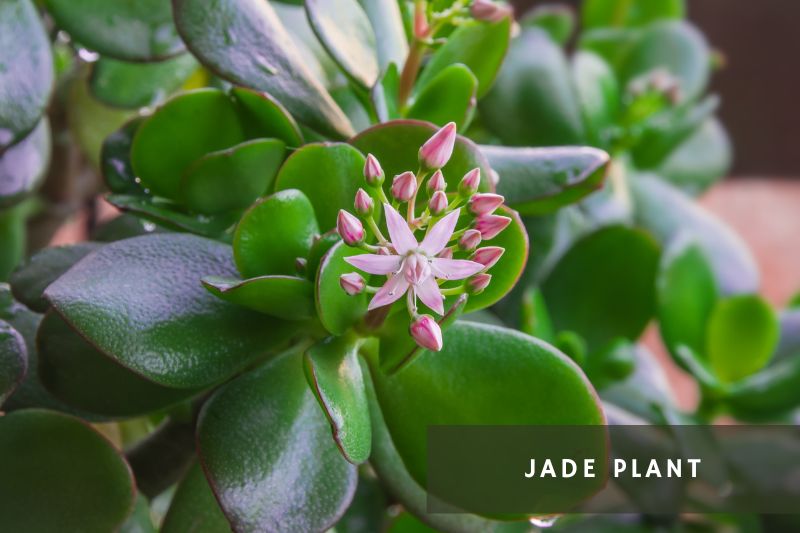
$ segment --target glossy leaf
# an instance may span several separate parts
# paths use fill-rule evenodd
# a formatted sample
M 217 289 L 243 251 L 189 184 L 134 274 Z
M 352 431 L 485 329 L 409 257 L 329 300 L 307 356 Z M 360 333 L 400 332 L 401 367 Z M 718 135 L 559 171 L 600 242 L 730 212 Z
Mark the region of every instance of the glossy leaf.
M 279 318 L 290 320 L 302 320 L 314 317 L 314 303 L 313 284 L 305 279 L 293 276 L 271 275 L 266 275 L 243 280 L 228 277 L 212 276 L 203 278 L 203 285 L 214 295 L 228 302 Z
M 607 128 L 613 127 L 618 117 L 621 94 L 618 82 L 614 73 L 608 64 L 598 55 L 588 51 L 578 51 L 573 58 L 571 66 L 574 83 L 588 137 L 593 145 L 607 147 L 610 141 Z
M 0 522 L 6 531 L 46 531 L 103 533 L 117 529 L 124 521 L 133 508 L 136 490 L 130 469 L 119 453 L 107 440 L 85 423 L 73 417 L 44 410 L 23 410 L 9 413 L 0 418 L 0 479 L 15 481 L 0 483 Z
M 134 510 L 123 525 L 119 528 L 119 533 L 157 533 L 151 517 L 150 507 L 145 497 L 139 492 L 136 499 Z
M 204 0 L 173 0 L 174 15 L 177 26 L 186 44 L 202 63 L 222 77 L 234 83 L 269 93 L 276 98 L 301 122 L 322 134 L 345 139 L 353 133 L 352 126 L 339 108 L 305 65 L 302 57 L 271 5 L 261 0 L 223 0 L 211 11 Z
M 370 21 L 377 37 L 376 42 L 376 49 L 380 67 L 382 71 L 391 64 L 402 65 L 408 55 L 408 44 L 403 25 L 401 10 L 397 2 L 393 0 L 358 0 Z
M 182 203 L 191 210 L 203 214 L 219 214 L 234 210 L 245 209 L 269 189 L 284 159 L 286 149 L 283 141 L 276 139 L 257 139 L 242 143 L 227 149 L 207 154 L 190 165 L 185 171 L 181 185 Z
M 601 187 L 608 170 L 610 159 L 607 153 L 593 148 L 583 147 L 522 148 L 482 146 L 481 149 L 500 178 L 497 187 L 497 192 L 505 197 L 508 205 L 524 215 L 541 215 L 550 213 L 565 205 L 574 203 Z
M 189 232 L 208 237 L 218 238 L 234 226 L 239 217 L 239 212 L 226 213 L 216 216 L 198 216 L 187 214 L 176 204 L 164 199 L 130 195 L 119 195 L 115 194 L 107 197 L 108 202 L 124 212 L 133 214 L 149 221 L 159 226 L 176 230 Z
M 399 76 L 398 67 L 393 63 L 388 66 L 371 91 L 371 99 L 377 116 L 381 123 L 401 118 L 398 101 L 399 83 Z
M 49 164 L 51 152 L 50 127 L 47 119 L 42 119 L 31 133 L 6 150 L 0 152 L 0 209 L 17 204 L 36 190 L 39 186 L 45 175 Z
M 680 19 L 684 17 L 686 9 L 685 0 L 586 0 L 582 5 L 582 23 L 586 28 L 605 27 L 618 27 L 622 26 L 631 27 L 644 26 L 654 21 L 666 19 Z
M 344 337 L 329 337 L 311 346 L 304 354 L 304 367 L 309 384 L 321 406 L 331 426 L 334 438 L 345 459 L 354 464 L 359 464 L 367 460 L 370 454 L 372 441 L 370 419 L 363 375 L 358 358 L 359 343 L 355 339 Z
M 222 301 L 207 292 L 199 281 L 209 275 L 236 276 L 229 246 L 195 236 L 176 234 L 156 234 L 111 243 L 84 259 L 48 288 L 45 295 L 59 313 L 85 338 L 127 368 L 161 385 L 182 388 L 192 388 L 210 385 L 228 377 L 259 357 L 276 350 L 292 333 L 292 328 L 279 320 L 268 320 L 262 315 Z
M 341 288 L 339 279 L 342 274 L 353 272 L 355 268 L 344 261 L 345 257 L 361 254 L 360 250 L 348 247 L 341 240 L 327 252 L 320 263 L 316 278 L 316 307 L 318 316 L 323 326 L 334 335 L 341 335 L 352 325 L 363 317 L 367 308 L 367 296 L 364 292 L 355 296 L 350 296 Z
M 161 529 L 161 533 L 231 533 L 231 528 L 225 516 L 220 509 L 203 471 L 199 463 L 195 463 L 186 474 L 176 490 Z
M 779 336 L 779 325 L 774 312 L 767 302 L 755 295 L 742 295 L 720 300 L 715 307 L 709 319 L 706 342 L 709 364 L 721 381 L 732 382 L 752 374 L 764 367 L 769 361 L 777 344 Z
M 296 259 L 307 257 L 315 236 L 319 233 L 314 208 L 309 200 L 302 192 L 295 189 L 288 189 L 276 193 L 258 202 L 245 213 L 236 228 L 233 244 L 234 258 L 238 269 L 244 277 L 249 278 L 266 275 L 280 274 L 293 275 L 297 273 Z
M 320 229 L 324 231 L 335 227 L 337 214 L 340 209 L 352 209 L 355 195 L 359 187 L 364 186 L 363 170 L 365 159 L 361 153 L 351 146 L 341 143 L 315 144 L 307 145 L 296 151 L 286 160 L 275 181 L 275 189 L 279 191 L 287 189 L 298 189 L 311 201 Z
M 777 361 L 758 372 L 731 384 L 726 393 L 725 402 L 734 415 L 741 419 L 751 421 L 775 420 L 800 406 L 800 356 Z
M 461 64 L 454 64 L 445 68 L 432 78 L 416 98 L 405 115 L 409 118 L 427 121 L 442 127 L 449 122 L 455 122 L 459 129 L 465 129 L 472 117 L 476 103 L 476 91 L 478 87 L 478 80 L 468 67 Z
M 54 82 L 53 61 L 49 39 L 33 1 L 29 0 L 7 0 L 0 4 L 0 69 L 0 154 L 6 148 L 29 134 L 36 126 L 48 103 Z
M 131 158 L 131 149 L 136 132 L 143 121 L 144 117 L 137 116 L 126 123 L 119 129 L 108 136 L 103 142 L 100 154 L 100 168 L 106 185 L 112 193 L 142 195 L 143 190 L 132 167 Z
M 562 257 L 542 284 L 541 288 L 556 331 L 569 330 L 577 333 L 586 340 L 591 354 L 598 353 L 617 337 L 636 341 L 655 312 L 655 283 L 660 251 L 658 244 L 645 231 L 619 226 L 610 226 L 596 231 L 577 241 Z
M 305 7 L 310 24 L 320 41 L 331 56 L 348 76 L 365 89 L 373 86 L 379 75 L 379 67 L 376 52 L 376 37 L 368 17 L 357 0 L 306 0 Z
M 345 511 L 356 488 L 357 478 L 356 468 L 343 459 L 330 434 L 330 427 L 303 375 L 301 353 L 295 350 L 233 381 L 221 389 L 206 403 L 200 417 L 198 428 L 199 455 L 212 488 L 233 529 L 239 531 L 324 531 L 331 527 Z
M 28 361 L 27 348 L 24 339 L 16 329 L 5 321 L 0 320 L 0 409 L 8 397 L 13 393 L 25 376 L 27 369 Z
M 249 138 L 276 138 L 282 140 L 289 147 L 300 147 L 303 143 L 303 137 L 297 124 L 292 116 L 281 104 L 268 94 L 255 91 L 240 87 L 233 87 L 230 92 L 240 109 L 240 113 L 245 132 Z

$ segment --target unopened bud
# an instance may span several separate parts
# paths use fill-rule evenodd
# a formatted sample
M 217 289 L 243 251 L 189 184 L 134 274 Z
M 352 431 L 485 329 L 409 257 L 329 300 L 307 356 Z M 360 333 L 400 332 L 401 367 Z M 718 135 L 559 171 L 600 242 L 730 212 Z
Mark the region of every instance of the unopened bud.
M 490 214 L 503 204 L 504 200 L 504 197 L 500 195 L 492 193 L 480 193 L 471 196 L 469 202 L 469 208 L 472 213 L 478 216 Z
M 453 257 L 453 250 L 449 247 L 442 249 L 442 251 L 437 254 L 438 259 L 439 258 L 446 259 L 452 259 Z
M 438 191 L 442 191 L 446 190 L 447 185 L 442 174 L 441 170 L 437 170 L 431 177 L 428 182 L 427 185 L 428 190 L 432 193 Z
M 414 195 L 416 191 L 416 178 L 413 172 L 408 171 L 394 177 L 391 189 L 392 196 L 397 200 L 403 202 L 410 200 Z
M 469 278 L 466 284 L 467 292 L 472 295 L 479 294 L 490 284 L 492 277 L 489 273 L 481 273 L 476 275 Z
M 418 345 L 429 350 L 437 352 L 441 350 L 443 345 L 441 329 L 432 316 L 428 315 L 422 315 L 412 322 L 410 326 L 410 333 Z
M 439 169 L 445 166 L 451 157 L 453 151 L 456 138 L 456 123 L 450 122 L 435 133 L 419 150 L 419 161 L 422 166 L 429 170 Z
M 489 240 L 493 238 L 506 228 L 511 223 L 511 219 L 509 217 L 494 215 L 485 215 L 477 218 L 475 224 L 475 229 L 480 231 L 484 240 Z
M 368 154 L 363 171 L 366 182 L 372 186 L 377 186 L 382 184 L 384 180 L 384 173 L 382 168 L 377 159 L 372 154 Z
M 501 5 L 491 1 L 492 0 L 473 0 L 470 10 L 471 14 L 475 19 L 490 22 L 497 22 L 508 16 L 512 13 L 511 9 L 507 6 Z
M 414 19 L 414 34 L 415 38 L 422 40 L 426 39 L 430 34 L 430 27 L 425 10 L 426 3 L 418 0 L 415 4 Z
M 442 191 L 436 191 L 429 201 L 429 209 L 432 215 L 438 215 L 444 212 L 448 205 L 448 200 L 446 194 Z
M 479 168 L 474 168 L 464 176 L 459 184 L 459 194 L 465 197 L 469 197 L 477 191 L 480 184 L 481 174 Z
M 366 285 L 365 281 L 361 275 L 355 272 L 340 275 L 340 286 L 349 296 L 354 296 L 364 291 Z
M 364 229 L 362 223 L 355 216 L 344 210 L 340 210 L 337 219 L 337 231 L 345 243 L 350 246 L 354 246 L 360 244 L 364 239 Z
M 468 229 L 462 236 L 459 240 L 459 248 L 463 251 L 471 251 L 477 248 L 480 243 L 482 239 L 480 231 L 473 229 Z
M 475 251 L 469 259 L 473 261 L 484 265 L 486 271 L 497 263 L 504 253 L 504 248 L 495 246 L 481 248 Z
M 374 207 L 374 203 L 372 198 L 363 189 L 359 188 L 356 194 L 355 199 L 354 205 L 355 211 L 359 214 L 363 216 L 367 216 L 371 214 Z

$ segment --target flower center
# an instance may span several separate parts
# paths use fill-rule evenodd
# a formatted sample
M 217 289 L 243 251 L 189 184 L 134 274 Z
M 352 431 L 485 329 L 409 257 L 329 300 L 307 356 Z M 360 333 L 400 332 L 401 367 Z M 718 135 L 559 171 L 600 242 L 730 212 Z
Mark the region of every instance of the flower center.
M 402 273 L 409 283 L 416 286 L 426 279 L 431 275 L 431 271 L 429 259 L 423 254 L 416 252 L 412 252 L 404 259 L 401 269 Z

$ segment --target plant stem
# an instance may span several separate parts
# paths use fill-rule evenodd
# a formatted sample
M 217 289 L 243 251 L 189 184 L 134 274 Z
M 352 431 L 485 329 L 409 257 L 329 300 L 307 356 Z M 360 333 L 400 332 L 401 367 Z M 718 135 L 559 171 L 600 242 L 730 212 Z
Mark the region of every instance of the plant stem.
M 418 73 L 422 63 L 422 59 L 427 48 L 427 44 L 418 39 L 414 39 L 411 45 L 400 77 L 398 93 L 398 107 L 402 108 L 405 104 L 410 96 L 417 78 Z
M 416 187 L 414 193 L 412 197 L 408 202 L 407 217 L 407 221 L 410 227 L 414 223 L 415 215 L 415 204 L 418 193 L 424 179 L 427 175 L 427 171 L 421 168 L 417 171 L 416 178 Z
M 384 236 L 372 216 L 366 217 L 367 223 L 369 227 L 376 237 L 379 243 L 383 246 L 389 246 L 390 243 L 388 241 Z

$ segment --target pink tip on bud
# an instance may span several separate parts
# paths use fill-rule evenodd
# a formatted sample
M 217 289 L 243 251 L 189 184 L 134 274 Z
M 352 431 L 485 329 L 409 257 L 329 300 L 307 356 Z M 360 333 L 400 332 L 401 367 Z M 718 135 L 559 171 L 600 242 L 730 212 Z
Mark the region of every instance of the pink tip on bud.
M 471 15 L 476 19 L 488 22 L 498 22 L 511 14 L 511 9 L 506 6 L 498 4 L 490 0 L 474 0 L 470 8 Z
M 418 345 L 429 350 L 437 352 L 441 350 L 443 345 L 441 329 L 432 316 L 428 315 L 422 315 L 413 321 L 410 327 L 410 333 Z
M 459 193 L 465 197 L 469 197 L 477 191 L 480 184 L 481 177 L 480 168 L 474 168 L 464 176 L 459 184 Z
M 382 184 L 384 177 L 383 169 L 376 158 L 372 154 L 368 154 L 364 167 L 363 173 L 367 183 L 370 185 L 375 186 Z
M 392 196 L 397 200 L 403 202 L 410 200 L 414 195 L 416 191 L 416 178 L 413 172 L 407 171 L 394 177 L 391 189 Z
M 483 240 L 489 240 L 495 237 L 507 227 L 511 223 L 511 219 L 509 217 L 494 215 L 484 215 L 477 218 L 475 224 L 475 229 L 481 232 Z
M 365 281 L 361 275 L 355 272 L 345 274 L 341 274 L 339 282 L 341 287 L 348 295 L 353 296 L 357 295 L 363 292 L 366 286 Z
M 480 243 L 482 239 L 480 231 L 473 229 L 468 229 L 459 240 L 458 244 L 460 249 L 463 251 L 470 251 L 476 249 Z
M 480 273 L 469 278 L 466 284 L 467 292 L 472 295 L 479 294 L 484 291 L 486 287 L 490 284 L 492 277 L 489 273 Z
M 431 177 L 428 182 L 427 187 L 429 191 L 433 192 L 438 191 L 442 191 L 446 190 L 447 185 L 442 174 L 441 170 L 437 170 Z
M 418 1 L 415 3 L 414 20 L 414 34 L 415 38 L 423 40 L 427 38 L 430 34 L 430 27 L 425 10 L 425 2 Z
M 481 248 L 475 251 L 469 259 L 473 261 L 484 265 L 486 271 L 497 263 L 504 253 L 504 248 L 495 246 Z
M 350 246 L 354 246 L 360 244 L 364 239 L 365 234 L 362 223 L 352 214 L 344 210 L 340 210 L 337 219 L 337 231 L 345 243 Z
M 359 188 L 356 194 L 355 198 L 354 207 L 356 212 L 361 215 L 366 216 L 371 214 L 373 210 L 374 206 L 373 199 L 363 189 Z
M 427 141 L 423 145 L 419 151 L 419 160 L 421 165 L 425 168 L 430 170 L 443 168 L 451 157 L 453 151 L 456 138 L 456 123 L 450 122 L 439 130 Z
M 453 251 L 452 249 L 448 247 L 449 248 L 444 248 L 437 256 L 438 258 L 447 259 L 452 259 L 453 257 Z
M 436 191 L 431 198 L 429 202 L 429 207 L 431 214 L 438 215 L 444 212 L 447 208 L 448 204 L 448 200 L 446 194 L 442 191 Z
M 478 216 L 490 214 L 503 204 L 504 200 L 504 197 L 500 195 L 492 193 L 481 193 L 470 196 L 469 207 L 472 213 Z

